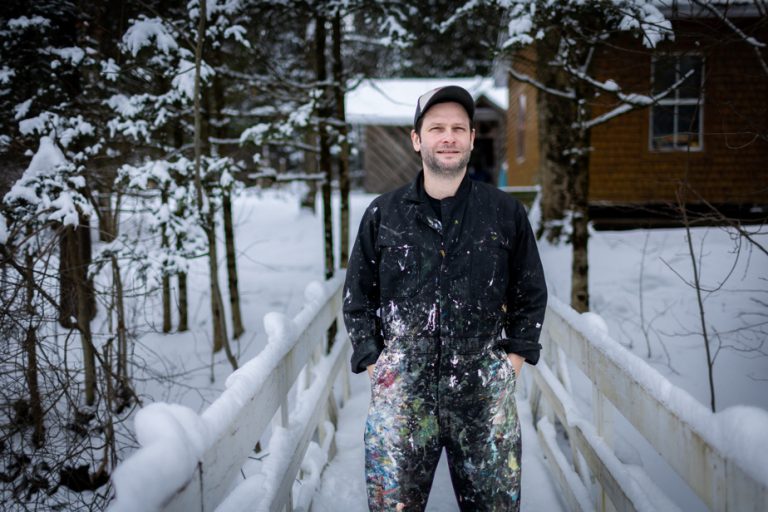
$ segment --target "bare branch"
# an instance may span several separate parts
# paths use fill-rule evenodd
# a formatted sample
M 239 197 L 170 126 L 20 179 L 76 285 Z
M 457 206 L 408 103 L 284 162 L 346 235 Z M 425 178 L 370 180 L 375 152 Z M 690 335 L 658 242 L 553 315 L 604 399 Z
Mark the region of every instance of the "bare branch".
M 516 80 L 533 86 L 537 89 L 552 95 L 568 99 L 575 99 L 575 92 L 572 90 L 562 91 L 548 87 L 526 74 L 518 72 L 514 68 L 510 67 L 509 72 Z

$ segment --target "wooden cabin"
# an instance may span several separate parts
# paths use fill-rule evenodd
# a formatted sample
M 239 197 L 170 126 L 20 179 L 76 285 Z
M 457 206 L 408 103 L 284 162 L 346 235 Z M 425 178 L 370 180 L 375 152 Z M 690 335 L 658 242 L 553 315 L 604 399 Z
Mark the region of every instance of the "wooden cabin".
M 672 17 L 675 40 L 664 43 L 651 52 L 629 36 L 618 38 L 610 51 L 603 49 L 595 54 L 592 74 L 601 80 L 613 79 L 628 91 L 647 95 L 667 87 L 689 71 L 694 73 L 674 93 L 650 107 L 626 113 L 592 129 L 591 140 L 589 202 L 590 214 L 596 227 L 631 227 L 635 225 L 662 225 L 675 220 L 678 203 L 677 192 L 682 182 L 688 184 L 686 202 L 689 209 L 701 214 L 708 213 L 711 204 L 726 215 L 744 220 L 765 219 L 768 215 L 768 72 L 756 57 L 756 50 L 768 62 L 768 51 L 750 45 L 722 22 L 700 10 L 689 10 Z M 507 183 L 516 187 L 538 184 L 539 176 L 537 89 L 509 78 Z M 762 43 L 768 43 L 768 25 L 756 13 L 742 8 L 730 21 Z M 593 118 L 617 106 L 616 99 L 605 94 L 591 102 Z

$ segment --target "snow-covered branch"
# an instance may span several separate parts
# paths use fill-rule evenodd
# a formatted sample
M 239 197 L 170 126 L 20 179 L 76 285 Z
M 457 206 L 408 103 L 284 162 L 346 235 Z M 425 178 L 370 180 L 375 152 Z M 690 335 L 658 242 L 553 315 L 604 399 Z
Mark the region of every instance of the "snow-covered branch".
M 762 69 L 768 76 L 768 64 L 760 51 L 768 46 L 768 45 L 746 34 L 729 19 L 725 13 L 716 7 L 709 1 L 695 0 L 690 0 L 695 4 L 706 9 L 719 19 L 730 29 L 746 43 L 751 46 Z
M 509 72 L 516 80 L 533 86 L 537 89 L 552 95 L 568 99 L 575 99 L 575 94 L 573 90 L 563 91 L 549 87 L 526 74 L 519 72 L 510 66 Z
M 583 129 L 589 129 L 600 124 L 604 123 L 629 111 L 650 106 L 663 99 L 678 88 L 688 78 L 694 73 L 694 69 L 689 71 L 666 89 L 656 94 L 651 96 L 634 93 L 622 93 L 620 87 L 612 80 L 601 82 L 583 74 L 579 77 L 599 89 L 616 95 L 623 103 L 612 110 L 579 125 Z M 577 71 L 571 70 L 572 74 L 576 75 Z

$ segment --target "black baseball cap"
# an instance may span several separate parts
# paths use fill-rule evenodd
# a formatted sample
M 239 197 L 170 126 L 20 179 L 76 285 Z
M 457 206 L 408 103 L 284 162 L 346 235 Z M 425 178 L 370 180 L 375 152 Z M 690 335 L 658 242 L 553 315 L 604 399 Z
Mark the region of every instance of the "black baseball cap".
M 473 121 L 475 107 L 475 103 L 473 98 L 469 92 L 460 86 L 452 85 L 432 89 L 418 98 L 414 120 L 414 128 L 417 126 L 418 122 L 423 116 L 429 108 L 439 103 L 450 102 L 458 102 L 466 111 L 470 120 L 470 125 Z

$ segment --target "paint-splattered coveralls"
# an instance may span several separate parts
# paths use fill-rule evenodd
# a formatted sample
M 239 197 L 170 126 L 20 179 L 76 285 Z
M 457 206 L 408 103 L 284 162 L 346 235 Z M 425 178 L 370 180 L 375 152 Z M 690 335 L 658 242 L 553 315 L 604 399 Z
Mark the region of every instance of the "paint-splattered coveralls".
M 370 510 L 424 510 L 442 447 L 446 448 L 453 487 L 462 510 L 515 511 L 520 505 L 520 432 L 514 399 L 515 375 L 506 353 L 515 352 L 534 365 L 540 356 L 538 340 L 546 303 L 546 288 L 536 244 L 522 205 L 494 187 L 464 179 L 455 197 L 441 201 L 439 221 L 423 189 L 422 173 L 413 183 L 375 199 L 364 214 L 350 259 L 345 287 L 344 319 L 353 344 L 352 370 L 359 373 L 375 362 L 371 403 L 365 431 L 367 484 Z

